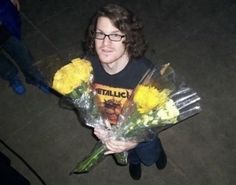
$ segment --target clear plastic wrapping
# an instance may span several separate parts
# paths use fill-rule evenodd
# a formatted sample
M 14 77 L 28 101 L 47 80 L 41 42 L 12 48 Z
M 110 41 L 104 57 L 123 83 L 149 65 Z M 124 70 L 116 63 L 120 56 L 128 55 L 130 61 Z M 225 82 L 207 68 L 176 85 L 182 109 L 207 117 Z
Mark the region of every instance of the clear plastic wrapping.
M 199 105 L 200 98 L 196 92 L 185 84 L 181 79 L 180 81 L 173 68 L 166 64 L 165 67 L 161 69 L 161 73 L 156 66 L 148 71 L 143 77 L 124 106 L 117 125 L 112 127 L 113 128 L 107 131 L 109 133 L 107 137 L 114 137 L 118 140 L 134 140 L 140 142 L 152 139 L 157 133 L 174 125 L 181 121 L 193 116 L 201 111 L 200 104 Z M 79 162 L 73 172 L 74 173 L 83 173 L 87 172 L 100 161 L 100 159 L 105 151 L 106 151 L 102 143 L 99 149 L 94 150 L 83 160 Z M 123 164 L 127 162 L 126 157 L 127 155 L 120 154 L 116 154 L 117 161 Z M 105 126 L 104 129 L 108 129 Z
M 90 61 L 83 59 L 78 58 L 74 59 L 68 64 L 60 68 L 54 75 L 53 79 L 52 88 L 64 96 L 59 103 L 63 107 L 69 107 L 74 108 L 79 112 L 80 117 L 87 126 L 93 127 L 96 125 L 103 125 L 103 121 L 102 116 L 98 107 L 96 103 L 96 93 L 93 89 L 93 71 Z

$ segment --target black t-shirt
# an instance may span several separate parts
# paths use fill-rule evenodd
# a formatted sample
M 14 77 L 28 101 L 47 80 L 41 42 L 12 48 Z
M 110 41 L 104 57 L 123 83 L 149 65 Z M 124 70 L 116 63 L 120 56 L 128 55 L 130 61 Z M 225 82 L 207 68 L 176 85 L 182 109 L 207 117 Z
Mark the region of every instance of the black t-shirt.
M 94 56 L 88 58 L 91 62 L 93 67 L 94 73 L 94 83 L 99 83 L 110 86 L 123 88 L 134 89 L 143 76 L 147 70 L 153 67 L 153 65 L 151 61 L 143 57 L 141 58 L 132 59 L 123 70 L 116 74 L 111 75 L 106 72 L 102 66 L 98 58 Z
M 122 71 L 116 74 L 111 75 L 106 72 L 103 68 L 98 58 L 92 55 L 91 57 L 86 58 L 91 61 L 93 67 L 94 73 L 94 87 L 97 93 L 98 104 L 104 116 L 109 120 L 111 124 L 116 124 L 118 118 L 124 104 L 130 96 L 132 92 L 148 69 L 152 68 L 153 64 L 148 59 L 144 58 L 145 57 L 132 59 Z

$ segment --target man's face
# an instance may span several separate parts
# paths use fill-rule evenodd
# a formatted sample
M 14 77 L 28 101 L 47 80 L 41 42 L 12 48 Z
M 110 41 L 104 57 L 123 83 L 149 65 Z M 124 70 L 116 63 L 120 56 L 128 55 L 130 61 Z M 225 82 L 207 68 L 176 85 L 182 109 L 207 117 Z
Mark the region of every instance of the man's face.
M 124 34 L 117 28 L 113 25 L 109 18 L 105 17 L 99 17 L 97 21 L 96 31 L 98 34 L 102 34 L 104 36 L 103 34 L 110 35 L 111 33 L 115 37 L 123 36 L 124 37 L 120 37 L 120 41 L 112 41 L 106 36 L 103 40 L 95 39 L 95 48 L 98 56 L 101 62 L 101 63 L 105 64 L 114 65 L 118 65 L 120 61 L 121 61 L 125 58 L 127 58 L 127 54 L 125 46 L 123 42 L 125 38 Z

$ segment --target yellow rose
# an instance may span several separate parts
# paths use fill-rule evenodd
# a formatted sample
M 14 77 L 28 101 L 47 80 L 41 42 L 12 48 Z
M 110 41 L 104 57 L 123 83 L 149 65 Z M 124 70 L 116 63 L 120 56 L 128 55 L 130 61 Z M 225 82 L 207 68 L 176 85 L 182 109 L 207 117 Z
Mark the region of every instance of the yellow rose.
M 70 61 L 72 62 L 64 66 L 56 72 L 54 76 L 52 88 L 64 95 L 71 93 L 73 90 L 81 85 L 81 83 L 85 82 L 85 83 L 89 81 L 90 77 L 91 77 L 92 69 L 91 63 L 88 60 L 77 58 Z

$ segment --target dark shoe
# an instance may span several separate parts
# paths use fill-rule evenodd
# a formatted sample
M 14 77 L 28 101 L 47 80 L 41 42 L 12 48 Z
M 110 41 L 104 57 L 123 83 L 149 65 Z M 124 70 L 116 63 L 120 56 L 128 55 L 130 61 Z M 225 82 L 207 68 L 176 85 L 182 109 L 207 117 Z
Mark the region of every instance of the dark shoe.
M 12 79 L 9 83 L 10 83 L 10 86 L 15 93 L 19 95 L 20 95 L 24 94 L 26 90 L 24 85 L 21 81 L 20 79 L 16 78 Z
M 167 157 L 165 152 L 162 146 L 161 147 L 161 151 L 159 159 L 156 163 L 156 167 L 160 170 L 164 169 L 166 167 L 167 163 Z
M 140 163 L 136 164 L 135 164 L 130 163 L 129 166 L 129 172 L 131 177 L 135 180 L 139 180 L 141 177 L 141 164 Z

